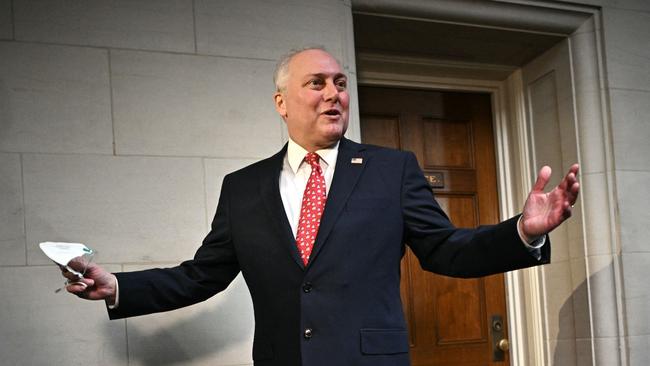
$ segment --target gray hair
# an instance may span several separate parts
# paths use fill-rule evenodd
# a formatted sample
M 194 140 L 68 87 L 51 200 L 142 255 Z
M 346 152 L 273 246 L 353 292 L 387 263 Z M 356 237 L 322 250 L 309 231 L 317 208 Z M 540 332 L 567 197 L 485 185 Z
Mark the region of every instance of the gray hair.
M 308 46 L 291 50 L 282 56 L 277 62 L 275 71 L 273 77 L 277 93 L 278 92 L 284 92 L 286 91 L 288 76 L 289 78 L 289 64 L 293 57 L 300 53 L 310 50 L 320 50 L 329 53 L 323 46 L 317 45 L 311 45 L 313 46 Z

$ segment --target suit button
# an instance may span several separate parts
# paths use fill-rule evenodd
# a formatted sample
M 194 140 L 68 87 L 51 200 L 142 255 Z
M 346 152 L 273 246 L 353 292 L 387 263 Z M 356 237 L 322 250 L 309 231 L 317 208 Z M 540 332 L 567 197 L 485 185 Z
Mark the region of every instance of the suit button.
M 304 338 L 306 339 L 310 339 L 312 336 L 312 329 L 310 328 L 306 328 L 304 331 Z
M 309 282 L 308 282 L 304 284 L 302 288 L 303 290 L 303 292 L 308 293 L 312 290 L 312 284 Z

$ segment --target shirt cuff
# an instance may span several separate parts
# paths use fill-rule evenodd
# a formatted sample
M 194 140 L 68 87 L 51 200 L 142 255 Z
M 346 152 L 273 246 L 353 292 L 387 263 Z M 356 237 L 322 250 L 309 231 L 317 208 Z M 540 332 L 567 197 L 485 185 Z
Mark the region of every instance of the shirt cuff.
M 107 307 L 112 310 L 117 308 L 119 305 L 119 282 L 116 277 L 115 289 L 116 293 L 115 294 L 115 300 L 114 304 L 111 305 L 107 303 Z
M 543 235 L 533 238 L 531 242 L 527 242 L 524 238 L 524 236 L 520 230 L 520 222 L 522 218 L 520 216 L 517 223 L 517 231 L 521 241 L 532 256 L 539 260 L 541 257 L 541 249 L 544 245 L 546 243 L 546 239 L 547 235 Z

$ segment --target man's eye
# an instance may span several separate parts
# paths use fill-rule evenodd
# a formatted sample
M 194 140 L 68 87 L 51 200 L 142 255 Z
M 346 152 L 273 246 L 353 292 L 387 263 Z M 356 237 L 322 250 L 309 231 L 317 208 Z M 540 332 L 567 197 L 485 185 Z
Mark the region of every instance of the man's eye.
M 337 80 L 335 83 L 338 89 L 343 90 L 345 90 L 347 87 L 347 81 L 345 80 Z
M 318 79 L 313 79 L 308 82 L 308 85 L 318 87 L 318 86 L 322 86 L 324 84 L 322 80 Z

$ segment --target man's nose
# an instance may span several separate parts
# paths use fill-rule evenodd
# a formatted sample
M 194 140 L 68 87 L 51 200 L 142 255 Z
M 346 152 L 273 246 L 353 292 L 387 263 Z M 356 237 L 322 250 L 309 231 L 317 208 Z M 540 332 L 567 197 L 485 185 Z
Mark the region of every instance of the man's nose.
M 323 98 L 325 101 L 329 101 L 334 102 L 338 101 L 339 95 L 339 91 L 334 82 L 331 82 L 327 81 L 324 90 Z

